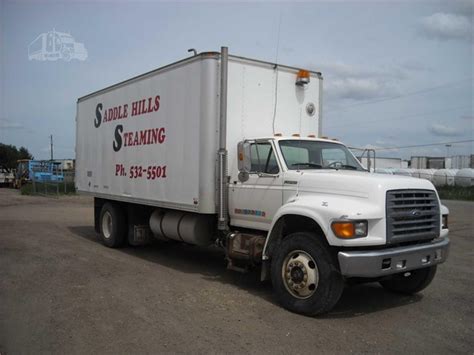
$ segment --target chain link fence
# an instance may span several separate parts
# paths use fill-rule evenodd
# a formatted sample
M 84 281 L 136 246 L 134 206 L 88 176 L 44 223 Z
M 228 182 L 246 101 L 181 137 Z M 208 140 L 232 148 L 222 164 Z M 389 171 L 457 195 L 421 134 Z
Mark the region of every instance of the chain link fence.
M 56 196 L 68 194 L 76 194 L 74 183 L 74 170 L 63 170 L 55 165 L 54 167 L 47 170 L 41 167 L 34 167 L 31 179 L 30 193 L 35 195 L 50 196 Z

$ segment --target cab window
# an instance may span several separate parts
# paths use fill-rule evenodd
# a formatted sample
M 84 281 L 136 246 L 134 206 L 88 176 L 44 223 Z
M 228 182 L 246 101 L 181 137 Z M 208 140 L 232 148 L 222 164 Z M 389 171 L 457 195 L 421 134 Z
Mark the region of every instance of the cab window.
M 363 171 L 364 169 L 357 160 L 344 145 L 337 143 L 322 141 L 300 140 L 281 140 L 279 143 L 282 154 L 287 166 L 290 170 L 313 169 L 337 169 L 356 170 Z
M 251 173 L 259 173 L 278 174 L 279 170 L 278 164 L 272 147 L 269 142 L 265 142 L 261 143 L 255 143 L 251 144 L 250 150 L 251 162 Z
M 307 162 L 310 160 L 309 155 L 309 151 L 307 147 L 303 146 L 286 146 L 282 145 L 281 148 L 283 153 L 286 160 L 287 165 L 290 167 L 297 165 L 302 162 Z
M 343 165 L 347 165 L 348 164 L 345 152 L 343 150 L 336 148 L 331 148 L 327 149 L 322 149 L 321 152 L 323 161 L 323 165 L 325 166 L 337 163 L 339 163 Z

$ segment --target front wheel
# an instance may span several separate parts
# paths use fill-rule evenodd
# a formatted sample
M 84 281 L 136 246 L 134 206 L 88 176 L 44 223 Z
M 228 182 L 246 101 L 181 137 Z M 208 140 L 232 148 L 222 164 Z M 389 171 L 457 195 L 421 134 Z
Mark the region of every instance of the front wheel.
M 69 62 L 70 61 L 72 57 L 71 58 L 71 53 L 69 49 L 64 49 L 62 52 L 62 59 L 63 59 L 67 62 Z
M 396 293 L 407 294 L 413 294 L 419 292 L 427 287 L 432 281 L 436 273 L 437 268 L 438 267 L 434 266 L 424 268 L 410 271 L 399 274 L 394 275 L 387 279 L 379 282 L 383 287 L 388 290 Z
M 283 240 L 272 259 L 271 272 L 272 281 L 275 294 L 280 304 L 287 309 L 294 312 L 312 316 L 328 312 L 336 305 L 343 291 L 344 283 L 335 261 L 327 247 L 317 236 L 310 233 L 297 232 L 289 235 Z

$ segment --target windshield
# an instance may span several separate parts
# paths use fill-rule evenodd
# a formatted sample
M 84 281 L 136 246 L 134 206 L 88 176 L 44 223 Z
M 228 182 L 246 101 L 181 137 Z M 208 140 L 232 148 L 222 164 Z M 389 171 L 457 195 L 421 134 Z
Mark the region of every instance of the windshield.
M 340 169 L 364 171 L 365 170 L 356 159 L 344 145 L 329 142 L 297 140 L 281 140 L 279 143 L 281 151 L 288 169 L 292 170 L 313 169 Z

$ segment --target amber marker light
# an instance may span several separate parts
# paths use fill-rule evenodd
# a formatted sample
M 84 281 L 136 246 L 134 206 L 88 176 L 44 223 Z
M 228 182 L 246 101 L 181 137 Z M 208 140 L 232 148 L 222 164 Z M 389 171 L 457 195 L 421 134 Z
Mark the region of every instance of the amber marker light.
M 296 85 L 301 86 L 303 86 L 309 84 L 310 80 L 310 72 L 306 70 L 299 70 L 297 74 L 296 83 Z
M 334 233 L 338 238 L 342 238 L 346 239 L 349 238 L 353 238 L 353 237 L 355 233 L 355 228 L 352 222 L 335 222 L 333 223 L 332 224 L 332 229 Z
M 366 237 L 368 229 L 367 225 L 367 221 L 336 221 L 331 224 L 332 232 L 339 238 L 344 239 L 348 239 Z

